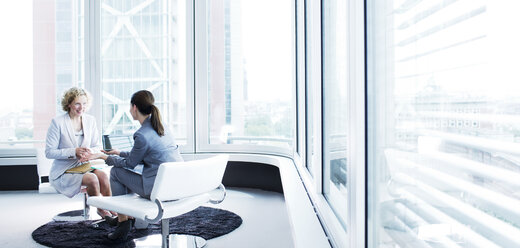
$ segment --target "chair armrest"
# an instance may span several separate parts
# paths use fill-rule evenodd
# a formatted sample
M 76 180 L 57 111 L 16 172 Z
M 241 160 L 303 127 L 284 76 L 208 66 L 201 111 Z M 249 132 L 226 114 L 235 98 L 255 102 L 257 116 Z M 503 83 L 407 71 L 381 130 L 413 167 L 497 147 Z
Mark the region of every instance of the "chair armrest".
M 158 208 L 158 212 L 156 217 L 153 219 L 148 218 L 148 215 L 145 216 L 145 221 L 147 221 L 149 223 L 153 223 L 157 222 L 162 219 L 164 211 L 163 205 L 159 199 L 155 199 L 155 202 Z
M 222 198 L 217 200 L 211 199 L 210 197 L 209 202 L 213 204 L 218 204 L 220 203 L 225 199 L 226 195 L 226 190 L 223 184 L 220 184 L 218 188 L 220 190 L 224 193 L 222 193 Z

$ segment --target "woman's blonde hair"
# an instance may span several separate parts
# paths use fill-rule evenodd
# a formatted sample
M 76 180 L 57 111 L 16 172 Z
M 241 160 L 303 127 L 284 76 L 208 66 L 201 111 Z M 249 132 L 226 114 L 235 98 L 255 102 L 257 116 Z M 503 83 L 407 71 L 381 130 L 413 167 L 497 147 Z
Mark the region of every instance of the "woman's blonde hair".
M 69 106 L 77 97 L 81 96 L 85 96 L 87 99 L 87 110 L 89 106 L 90 108 L 91 98 L 90 93 L 89 93 L 85 90 L 77 87 L 73 87 L 65 91 L 61 101 L 62 109 L 67 112 L 71 111 Z

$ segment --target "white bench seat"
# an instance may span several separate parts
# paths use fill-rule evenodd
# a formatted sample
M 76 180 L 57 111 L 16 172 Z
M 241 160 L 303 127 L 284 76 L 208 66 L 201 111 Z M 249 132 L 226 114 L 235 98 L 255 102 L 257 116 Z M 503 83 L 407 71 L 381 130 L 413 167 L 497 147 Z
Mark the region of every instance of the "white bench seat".
M 103 209 L 115 211 L 122 214 L 135 217 L 135 218 L 143 220 L 150 219 L 155 219 L 158 215 L 159 209 L 157 204 L 147 199 L 141 197 L 135 194 L 129 194 L 125 195 L 109 197 L 98 196 L 94 197 L 89 197 L 88 202 L 89 205 L 95 206 Z M 188 212 L 197 208 L 210 200 L 210 194 L 206 193 L 194 196 L 172 201 L 161 202 L 163 209 L 163 214 L 162 218 L 171 218 Z

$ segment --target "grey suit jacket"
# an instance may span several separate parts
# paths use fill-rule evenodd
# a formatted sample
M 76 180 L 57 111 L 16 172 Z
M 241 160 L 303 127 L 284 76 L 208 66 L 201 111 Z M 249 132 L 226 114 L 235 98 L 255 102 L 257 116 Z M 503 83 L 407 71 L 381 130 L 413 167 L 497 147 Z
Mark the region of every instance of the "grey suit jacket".
M 156 175 L 160 164 L 167 162 L 172 162 L 183 161 L 183 160 L 179 152 L 179 148 L 169 130 L 165 127 L 165 135 L 161 137 L 157 133 L 153 128 L 149 117 L 143 123 L 140 129 L 135 132 L 133 136 L 134 140 L 134 145 L 130 152 L 121 151 L 120 156 L 110 155 L 106 160 L 106 164 L 116 167 L 123 167 L 132 169 L 139 164 L 144 164 L 142 175 L 144 191 L 147 195 L 150 195 L 152 190 Z
M 82 144 L 77 144 L 77 143 L 69 114 L 65 113 L 54 118 L 47 132 L 45 154 L 47 158 L 54 159 L 49 175 L 49 179 L 52 181 L 62 175 L 66 170 L 79 165 L 79 161 L 76 157 L 75 149 L 78 147 L 85 147 L 93 149 L 95 152 L 101 149 L 100 139 L 96 124 L 95 118 L 87 114 L 83 114 L 82 118 L 82 122 L 84 137 Z

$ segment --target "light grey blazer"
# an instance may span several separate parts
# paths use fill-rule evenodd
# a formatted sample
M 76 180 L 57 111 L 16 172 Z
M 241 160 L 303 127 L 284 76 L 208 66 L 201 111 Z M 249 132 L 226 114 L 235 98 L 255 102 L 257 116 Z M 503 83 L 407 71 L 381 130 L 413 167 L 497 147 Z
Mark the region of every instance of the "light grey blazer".
M 76 139 L 69 114 L 65 113 L 54 118 L 47 132 L 45 154 L 47 158 L 54 159 L 54 161 L 49 174 L 49 179 L 54 180 L 63 174 L 68 169 L 79 165 L 79 161 L 76 157 L 75 149 L 78 147 L 85 147 L 93 149 L 95 152 L 101 149 L 100 140 L 94 117 L 86 114 L 82 114 L 82 122 L 84 137 L 82 144 L 77 144 L 77 139 Z
M 106 164 L 116 167 L 122 167 L 131 169 L 135 168 L 137 164 L 144 164 L 142 174 L 143 187 L 145 194 L 150 195 L 159 166 L 163 163 L 168 162 L 184 161 L 179 152 L 179 148 L 169 130 L 165 127 L 165 135 L 160 137 L 151 125 L 150 116 L 143 123 L 141 127 L 133 134 L 134 144 L 130 152 L 121 151 L 120 156 L 110 155 L 106 160 Z

